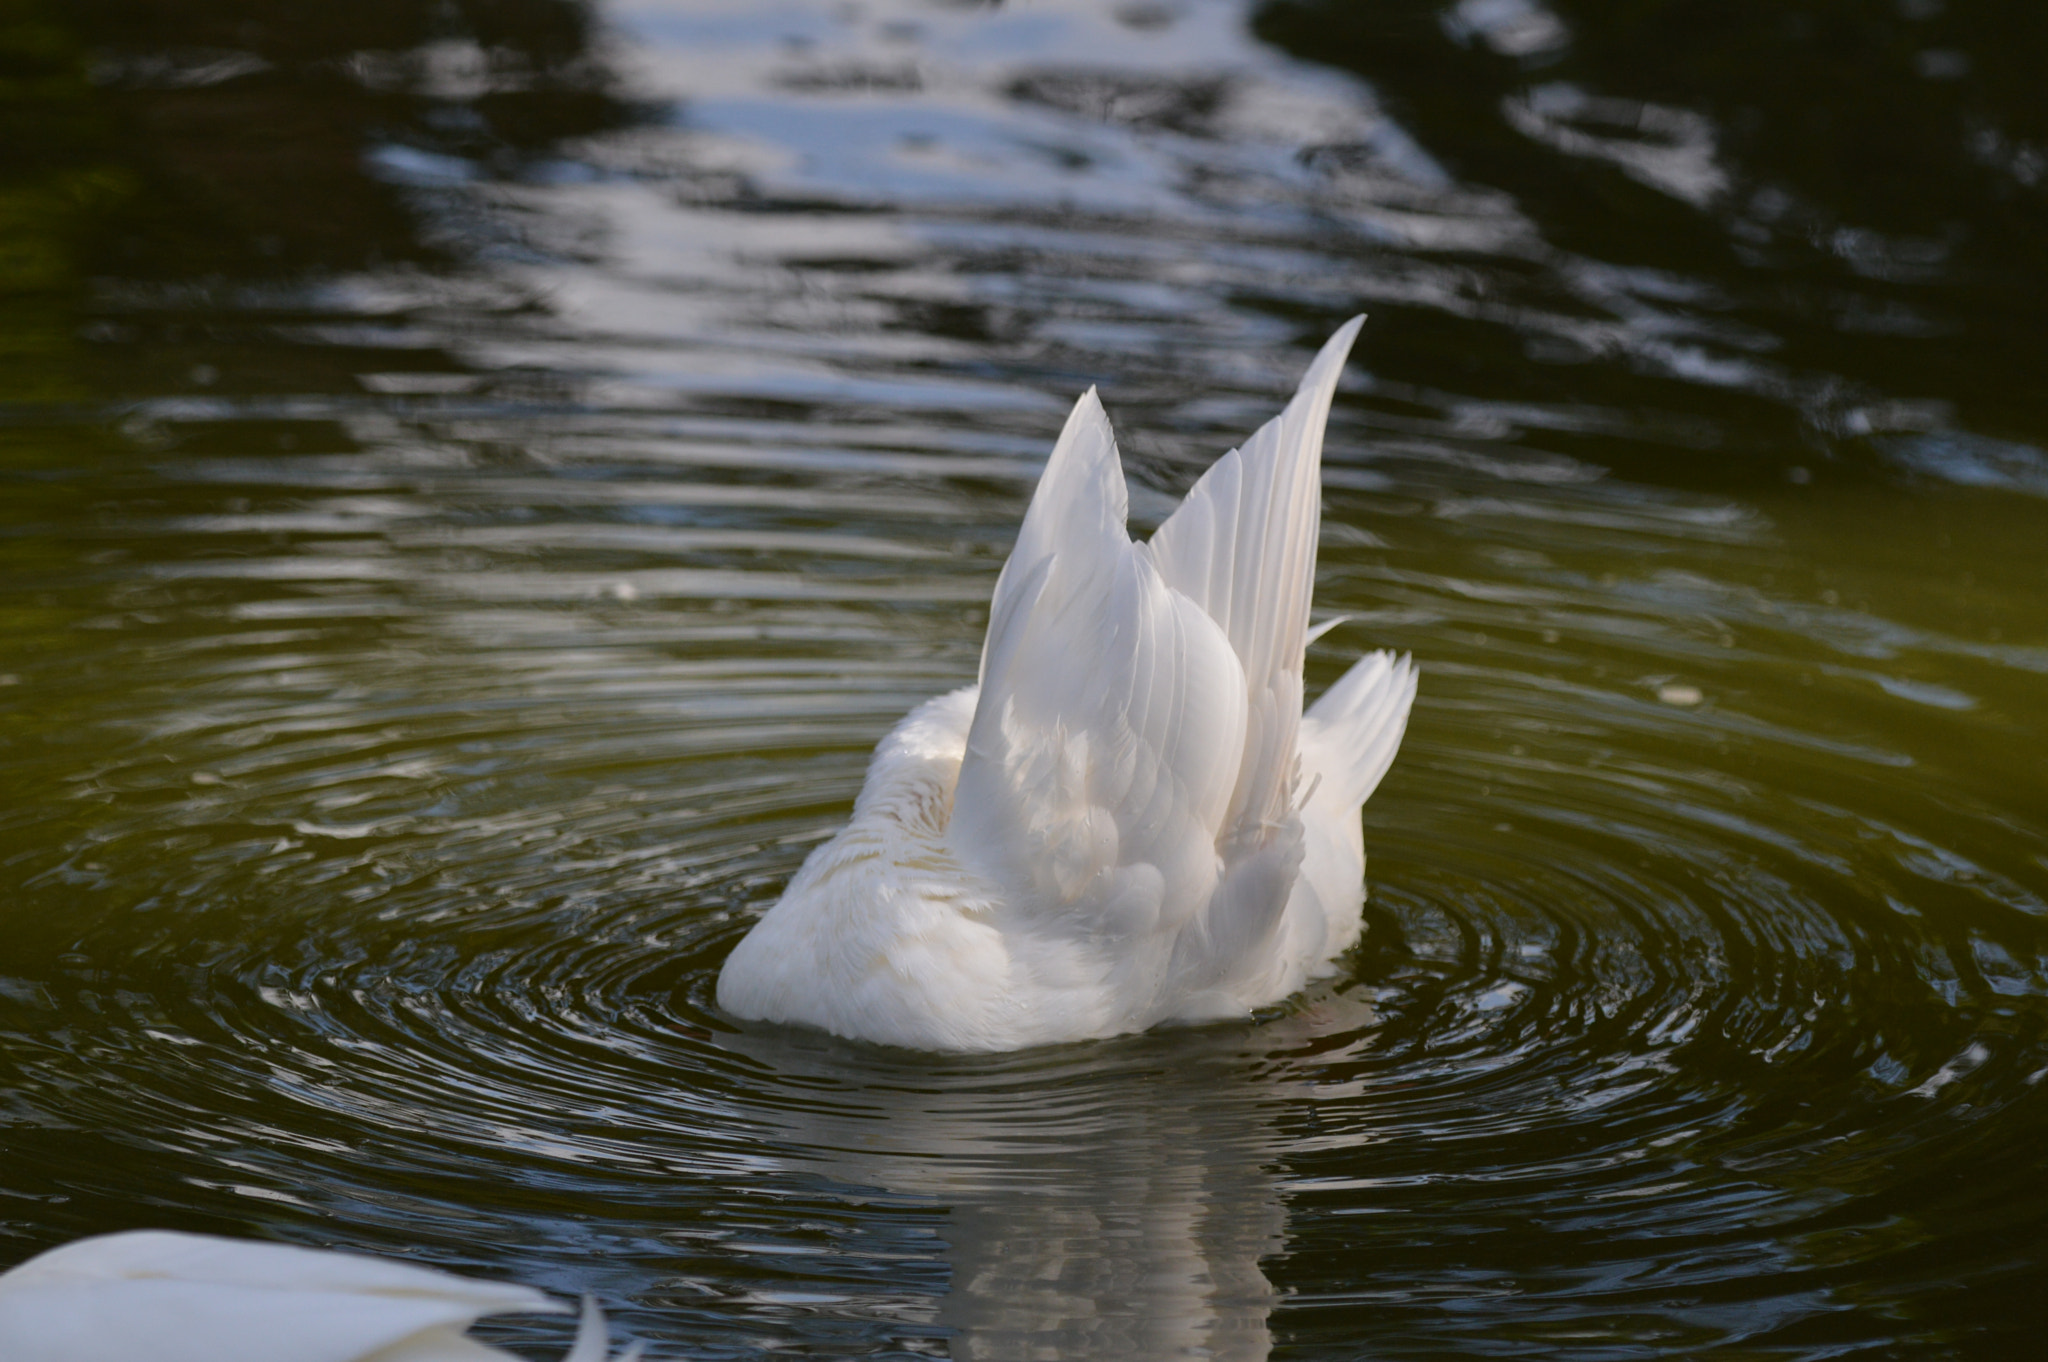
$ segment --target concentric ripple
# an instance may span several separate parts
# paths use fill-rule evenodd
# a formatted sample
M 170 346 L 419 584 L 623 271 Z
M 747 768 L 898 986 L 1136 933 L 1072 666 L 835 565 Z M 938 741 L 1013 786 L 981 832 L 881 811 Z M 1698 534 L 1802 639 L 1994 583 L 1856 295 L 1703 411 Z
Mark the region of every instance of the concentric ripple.
M 13 833 L 29 873 L 11 911 L 9 1127 L 33 1227 L 113 1195 L 140 1209 L 113 1218 L 241 1226 L 428 1257 L 616 1298 L 645 1336 L 742 1351 L 777 1337 L 842 1348 L 1163 1356 L 1370 1332 L 1397 1350 L 1470 1349 L 1503 1331 L 1580 1355 L 1716 1345 L 1787 1346 L 1829 1327 L 1894 1343 L 1940 1336 L 1943 1322 L 1880 1326 L 1842 1296 L 1845 1281 L 2010 1280 L 2009 1251 L 1951 1225 L 2022 1225 L 2025 1201 L 1973 1187 L 1985 1166 L 2023 1166 L 2047 1061 L 2048 911 L 2026 815 L 1945 750 L 1976 708 L 1931 728 L 1861 722 L 1857 706 L 1908 706 L 1829 643 L 1906 626 L 1738 584 L 1788 552 L 1761 515 L 1670 494 L 1496 478 L 1492 514 L 1415 517 L 1416 466 L 1382 461 L 1395 494 L 1333 492 L 1322 606 L 1357 612 L 1311 659 L 1325 681 L 1366 636 L 1421 655 L 1424 693 L 1398 769 L 1369 809 L 1370 932 L 1336 979 L 1254 1021 L 974 1061 L 901 1054 L 731 1022 L 710 1000 L 723 953 L 849 804 L 871 743 L 908 706 L 971 675 L 992 553 L 963 570 L 942 546 L 996 541 L 1022 490 L 1012 481 L 973 500 L 951 465 L 901 468 L 907 500 L 960 507 L 940 523 L 858 513 L 808 543 L 879 586 L 868 604 L 805 590 L 774 541 L 813 498 L 716 499 L 732 534 L 770 547 L 721 571 L 719 595 L 606 590 L 552 604 L 563 577 L 634 582 L 614 553 L 617 500 L 550 490 L 563 562 L 523 563 L 529 540 L 433 528 L 532 495 L 531 475 L 482 471 L 385 497 L 390 533 L 358 537 L 354 572 L 271 573 L 275 563 L 331 563 L 320 536 L 355 530 L 300 479 L 282 553 L 221 556 L 241 522 L 146 509 L 118 534 L 171 536 L 152 562 L 51 595 L 82 643 L 52 649 L 18 692 L 44 732 L 97 729 L 90 764 L 57 740 L 25 765 L 48 801 Z M 1986 659 L 1929 630 L 1900 647 L 1990 708 L 2013 655 Z M 642 551 L 685 563 L 731 552 L 688 525 Z M 163 468 L 158 494 L 214 498 L 198 458 Z M 1439 505 L 1472 503 L 1457 471 L 1434 470 Z M 830 462 L 787 484 L 831 496 Z M 1352 458 L 1372 450 L 1351 425 L 1334 442 Z M 1598 505 L 1605 543 L 1580 533 Z
M 665 114 L 569 140 L 535 163 L 392 143 L 365 164 L 465 261 L 255 288 L 106 281 L 93 296 L 78 395 L 21 399 L 0 423 L 0 1266 L 73 1235 L 155 1223 L 394 1253 L 600 1299 L 660 1356 L 1222 1357 L 1959 1355 L 2018 1338 L 2035 1305 L 2048 1196 L 2048 799 L 2040 700 L 2048 670 L 2030 446 L 1929 426 L 1934 405 L 1855 345 L 1821 346 L 1812 313 L 1906 322 L 1879 284 L 1914 242 L 1840 235 L 1866 272 L 1783 308 L 1682 250 L 1656 266 L 1597 259 L 1542 198 L 1459 178 L 1373 84 L 1253 41 L 1236 6 L 618 6 L 620 79 Z M 989 590 L 1067 402 L 1096 382 L 1120 430 L 1140 530 L 1286 396 L 1316 342 L 1361 305 L 1375 314 L 1331 421 L 1317 614 L 1351 616 L 1310 652 L 1312 692 L 1371 646 L 1413 651 L 1423 679 L 1405 749 L 1367 813 L 1369 932 L 1330 980 L 1245 1022 L 975 1059 L 907 1054 L 733 1021 L 712 1000 L 724 954 L 849 808 L 873 743 L 914 703 L 973 678 Z M 1610 98 L 1547 76 L 1484 107 L 1530 145 L 1605 166 L 1596 197 L 1656 193 L 1751 244 L 1762 208 L 1732 201 L 1707 114 Z M 1394 35 L 1551 70 L 1575 30 L 1543 6 L 1454 6 Z M 460 130 L 495 68 L 449 41 L 418 57 L 439 128 Z M 493 1338 L 559 1350 L 567 1324 L 501 1324 Z

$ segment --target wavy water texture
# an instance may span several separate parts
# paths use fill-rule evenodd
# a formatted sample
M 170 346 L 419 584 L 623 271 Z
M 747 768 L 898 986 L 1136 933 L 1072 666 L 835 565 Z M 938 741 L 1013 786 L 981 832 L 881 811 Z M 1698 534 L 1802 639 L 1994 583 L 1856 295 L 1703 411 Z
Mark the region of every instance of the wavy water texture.
M 65 268 L 3 299 L 16 349 L 0 444 L 0 1267 L 75 1235 L 152 1224 L 361 1249 L 600 1300 L 656 1356 L 1228 1357 L 1966 1354 L 2012 1346 L 2030 1325 L 2048 1198 L 2048 857 L 2039 388 L 2004 357 L 2027 348 L 2036 131 L 1973 17 L 1812 4 L 1673 37 L 1591 3 L 1383 4 L 648 4 L 451 8 L 424 34 L 373 4 L 316 23 L 288 5 L 237 28 L 176 5 L 133 33 L 97 9 L 38 146 L 67 186 L 9 199 Z M 1335 978 L 1253 1020 L 967 1062 L 736 1024 L 712 1003 L 723 956 L 849 807 L 873 742 L 914 703 L 973 678 L 989 592 L 1063 411 L 1096 383 L 1121 433 L 1141 529 L 1285 398 L 1320 338 L 1357 309 L 1372 314 L 1330 421 L 1316 614 L 1350 616 L 1309 649 L 1311 694 L 1369 647 L 1413 651 L 1423 683 L 1402 755 L 1368 809 L 1369 931 Z M 1935 178 L 1968 231 L 1899 220 L 1806 164 L 1798 90 L 1844 23 L 1871 46 L 1870 86 L 1956 135 L 1987 183 Z M 1782 73 L 1747 115 L 1712 82 L 1728 45 Z M 341 140 L 284 162 L 222 129 L 318 128 Z M 569 1325 L 541 1318 L 480 1331 L 538 1355 L 567 1344 Z M 250 186 L 289 173 L 295 205 L 262 205 Z

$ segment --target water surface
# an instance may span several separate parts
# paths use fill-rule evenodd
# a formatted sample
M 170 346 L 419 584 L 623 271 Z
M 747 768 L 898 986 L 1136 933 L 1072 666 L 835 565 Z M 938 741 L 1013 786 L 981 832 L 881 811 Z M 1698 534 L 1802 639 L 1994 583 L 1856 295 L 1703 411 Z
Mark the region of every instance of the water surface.
M 2048 1210 L 2048 777 L 2044 777 L 2048 131 L 2033 93 L 2048 34 L 2026 6 L 1583 4 L 617 4 L 508 6 L 67 6 L 10 29 L 0 444 L 0 1264 L 92 1231 L 160 1224 L 387 1253 L 599 1298 L 660 1356 L 1184 1357 L 1984 1355 L 2029 1337 Z M 1250 1021 L 969 1061 L 736 1024 L 711 999 L 723 955 L 849 807 L 871 745 L 913 703 L 973 678 L 988 592 L 1066 406 L 1097 383 L 1119 428 L 1142 528 L 1283 401 L 1321 338 L 1356 310 L 1372 315 L 1331 420 L 1317 613 L 1352 616 L 1311 650 L 1312 689 L 1371 646 L 1413 651 L 1424 680 L 1403 756 L 1368 809 L 1369 933 L 1335 979 Z M 569 1336 L 547 1319 L 488 1330 L 539 1354 Z

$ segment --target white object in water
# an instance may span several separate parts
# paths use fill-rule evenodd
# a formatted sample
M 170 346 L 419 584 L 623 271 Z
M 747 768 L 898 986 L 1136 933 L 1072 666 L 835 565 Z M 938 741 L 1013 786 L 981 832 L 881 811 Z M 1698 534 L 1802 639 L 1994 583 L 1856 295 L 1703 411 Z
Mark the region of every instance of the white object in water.
M 1359 317 L 1326 343 L 1285 412 L 1212 467 L 1147 544 L 1126 532 L 1127 491 L 1109 423 L 1092 388 L 1076 405 L 1044 471 L 994 595 L 978 683 L 917 707 L 878 746 L 848 827 L 815 851 L 726 962 L 717 985 L 719 1005 L 742 1018 L 809 1024 L 846 1037 L 924 1049 L 990 1051 L 1121 1034 L 1168 1021 L 1225 1019 L 1289 996 L 1359 937 L 1364 889 L 1360 807 L 1394 759 L 1415 689 L 1411 663 L 1380 652 L 1361 660 L 1303 715 L 1302 670 L 1320 519 L 1320 458 L 1324 424 Z
M 520 1362 L 514 1355 L 467 1338 L 463 1332 L 481 1316 L 517 1312 L 564 1312 L 569 1308 L 530 1288 L 467 1279 L 441 1271 L 354 1254 L 169 1231 L 144 1230 L 91 1237 L 58 1247 L 0 1275 L 0 1357 L 7 1362 Z M 577 1339 L 563 1362 L 606 1362 L 605 1318 L 586 1296 Z M 618 1362 L 633 1362 L 641 1353 L 635 1344 Z

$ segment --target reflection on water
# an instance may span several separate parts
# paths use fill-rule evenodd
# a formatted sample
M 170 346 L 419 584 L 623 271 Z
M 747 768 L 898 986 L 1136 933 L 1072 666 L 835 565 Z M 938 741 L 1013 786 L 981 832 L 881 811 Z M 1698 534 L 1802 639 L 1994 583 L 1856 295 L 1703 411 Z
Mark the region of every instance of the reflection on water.
M 1320 1038 L 1353 1032 L 1369 1022 L 1368 1008 L 1330 995 L 1316 1007 L 1248 1035 L 1242 1028 L 1216 1028 L 972 1062 L 911 1058 L 797 1033 L 757 1032 L 724 1039 L 803 1096 L 767 1118 L 776 1140 L 802 1153 L 790 1166 L 844 1193 L 911 1197 L 947 1208 L 934 1229 L 950 1279 L 935 1320 L 953 1335 L 953 1356 L 996 1359 L 1048 1356 L 1265 1358 L 1273 1344 L 1266 1321 L 1279 1297 L 1260 1265 L 1286 1245 L 1275 1113 L 1310 1096 L 1311 1078 L 1293 1060 Z
M 945 3 L 19 6 L 0 36 L 0 1263 L 77 1235 L 150 1223 L 374 1250 L 604 1298 L 622 1324 L 672 1355 L 1267 1356 L 1994 1351 L 2023 1337 L 2039 1272 L 2048 1035 L 2048 797 L 2042 770 L 2043 288 L 2041 23 L 2018 8 L 1869 3 L 1614 6 L 1582 1 L 949 4 Z M 1426 677 L 1403 757 L 1370 808 L 1371 929 L 1338 978 L 1252 1022 L 964 1062 L 735 1025 L 710 1002 L 723 954 L 849 806 L 872 743 L 913 703 L 972 677 L 988 591 L 1066 405 L 1099 382 L 1148 521 L 1289 392 L 1316 340 L 1357 309 L 1373 316 L 1332 418 L 1317 611 L 1354 615 L 1311 653 L 1311 690 L 1369 646 L 1413 649 Z M 493 1337 L 559 1351 L 566 1326 L 526 1320 Z

